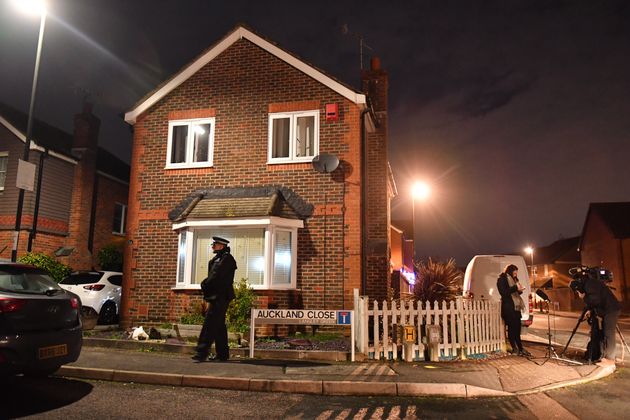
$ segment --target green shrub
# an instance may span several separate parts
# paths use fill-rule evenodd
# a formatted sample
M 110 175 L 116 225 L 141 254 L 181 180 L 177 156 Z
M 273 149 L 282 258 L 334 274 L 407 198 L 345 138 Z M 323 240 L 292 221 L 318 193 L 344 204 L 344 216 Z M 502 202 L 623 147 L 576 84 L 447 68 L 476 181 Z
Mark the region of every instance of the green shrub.
M 185 314 L 181 316 L 180 320 L 181 324 L 190 325 L 203 325 L 207 308 L 207 303 L 202 301 L 203 302 L 197 302 L 190 306 Z
M 445 301 L 453 300 L 458 296 L 458 292 L 461 288 L 463 280 L 463 273 L 457 268 L 454 260 L 450 259 L 446 262 L 437 262 L 429 258 L 428 262 L 420 262 L 416 264 L 416 283 L 414 287 L 414 295 L 417 300 L 422 301 Z
M 72 271 L 72 268 L 56 260 L 55 258 L 42 253 L 29 253 L 19 258 L 19 262 L 22 263 L 32 265 L 42 269 L 46 270 L 55 281 L 59 282 L 69 275 Z
M 122 272 L 123 266 L 123 254 L 122 250 L 119 245 L 113 243 L 104 247 L 98 252 L 97 256 L 101 269 L 107 271 L 113 271 Z
M 256 300 L 256 295 L 254 291 L 247 283 L 246 279 L 242 279 L 235 284 L 235 297 L 229 305 L 226 316 L 226 322 L 229 331 L 243 334 L 249 332 L 251 311 Z

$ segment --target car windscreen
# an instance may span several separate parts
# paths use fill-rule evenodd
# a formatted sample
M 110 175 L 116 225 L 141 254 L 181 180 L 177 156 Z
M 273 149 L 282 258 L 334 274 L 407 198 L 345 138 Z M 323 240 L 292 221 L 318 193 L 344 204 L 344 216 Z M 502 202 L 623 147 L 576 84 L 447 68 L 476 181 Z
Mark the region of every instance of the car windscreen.
M 87 284 L 96 283 L 100 280 L 104 273 L 96 272 L 87 272 L 85 273 L 73 273 L 61 281 L 60 284 L 71 285 L 80 285 Z
M 51 291 L 60 291 L 62 290 L 54 280 L 45 272 L 40 270 L 22 269 L 0 269 L 0 291 L 16 293 L 35 294 L 45 293 Z

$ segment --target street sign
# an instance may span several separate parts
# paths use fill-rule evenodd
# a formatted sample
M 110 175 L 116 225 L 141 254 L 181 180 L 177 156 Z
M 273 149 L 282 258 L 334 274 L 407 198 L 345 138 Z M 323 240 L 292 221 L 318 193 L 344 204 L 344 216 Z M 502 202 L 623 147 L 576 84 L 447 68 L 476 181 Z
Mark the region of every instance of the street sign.
M 404 327 L 403 340 L 406 343 L 415 343 L 416 341 L 416 327 L 412 325 L 405 325 Z
M 255 326 L 259 324 L 303 325 L 339 325 L 351 327 L 351 361 L 355 360 L 354 310 L 332 310 L 310 309 L 252 309 L 251 314 L 250 337 L 250 358 L 254 358 Z
M 32 163 L 25 161 L 21 159 L 18 159 L 18 168 L 16 180 L 16 187 L 20 189 L 26 190 L 32 192 L 34 189 L 34 185 L 36 165 Z

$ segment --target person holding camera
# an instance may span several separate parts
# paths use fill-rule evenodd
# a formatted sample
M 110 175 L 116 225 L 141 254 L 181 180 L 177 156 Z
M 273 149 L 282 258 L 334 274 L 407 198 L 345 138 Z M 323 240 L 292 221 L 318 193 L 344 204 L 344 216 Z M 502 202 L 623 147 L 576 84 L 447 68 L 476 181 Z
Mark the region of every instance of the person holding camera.
M 217 354 L 212 360 L 225 361 L 229 358 L 229 352 L 227 332 L 227 327 L 225 321 L 227 309 L 230 302 L 235 296 L 233 285 L 233 279 L 237 266 L 228 246 L 229 240 L 214 235 L 212 244 L 212 248 L 215 255 L 208 263 L 208 277 L 202 281 L 201 286 L 204 300 L 208 303 L 208 307 L 198 341 L 195 355 L 191 358 L 198 362 L 206 361 L 211 347 L 214 341 Z
M 501 316 L 507 326 L 509 342 L 512 348 L 511 352 L 521 356 L 530 357 L 531 353 L 524 349 L 522 344 L 520 335 L 521 331 L 521 312 L 525 304 L 520 295 L 523 293 L 524 287 L 519 281 L 517 276 L 518 272 L 518 266 L 511 264 L 505 268 L 504 272 L 500 274 L 497 280 L 497 288 L 501 297 Z
M 585 315 L 592 317 L 596 316 L 603 319 L 603 323 L 602 327 L 604 335 L 604 356 L 600 362 L 603 365 L 615 365 L 616 345 L 615 332 L 621 308 L 621 305 L 610 289 L 604 282 L 599 279 L 586 275 L 577 280 L 572 281 L 570 284 L 571 289 L 577 292 L 578 296 L 583 299 L 586 306 L 586 311 Z

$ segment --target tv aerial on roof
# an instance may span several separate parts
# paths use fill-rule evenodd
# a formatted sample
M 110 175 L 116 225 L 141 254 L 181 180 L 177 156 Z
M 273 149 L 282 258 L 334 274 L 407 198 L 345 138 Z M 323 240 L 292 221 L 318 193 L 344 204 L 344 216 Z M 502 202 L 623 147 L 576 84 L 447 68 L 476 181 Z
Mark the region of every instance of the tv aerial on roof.
M 315 156 L 312 161 L 313 168 L 318 172 L 323 173 L 330 173 L 334 171 L 339 165 L 339 158 L 333 154 L 322 153 L 322 154 Z

